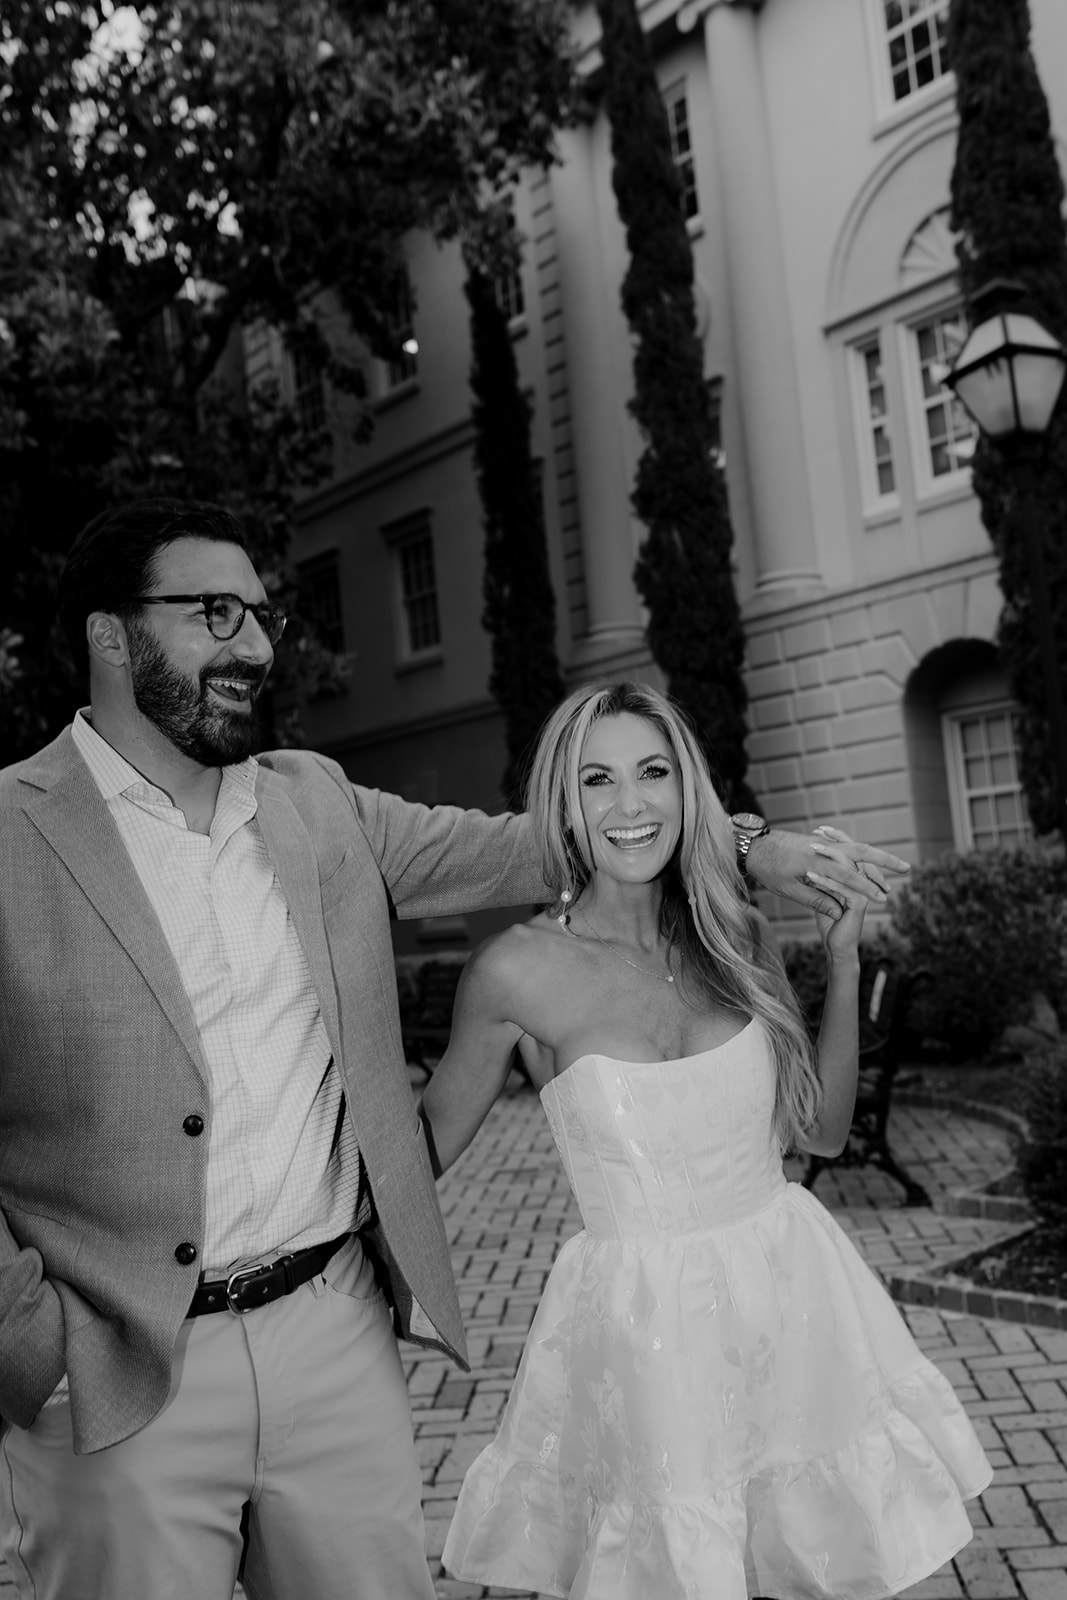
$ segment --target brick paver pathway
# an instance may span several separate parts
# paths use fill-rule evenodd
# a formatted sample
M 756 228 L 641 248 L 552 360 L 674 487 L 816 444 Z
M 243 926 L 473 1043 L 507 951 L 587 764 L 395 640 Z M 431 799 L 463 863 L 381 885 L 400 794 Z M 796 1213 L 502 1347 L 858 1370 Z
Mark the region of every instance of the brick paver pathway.
M 516 1081 L 494 1109 L 473 1145 L 439 1186 L 468 1333 L 472 1372 L 462 1375 L 443 1356 L 404 1346 L 419 1456 L 424 1474 L 428 1545 L 439 1600 L 516 1599 L 516 1591 L 465 1585 L 440 1574 L 440 1552 L 463 1473 L 495 1430 L 542 1287 L 559 1245 L 581 1226 L 536 1097 Z M 970 1508 L 976 1538 L 955 1560 L 906 1594 L 916 1600 L 1067 1600 L 1067 1333 L 904 1306 L 904 1314 L 918 1343 L 957 1388 L 997 1472 L 992 1487 Z M 1007 1138 L 998 1128 L 950 1112 L 897 1105 L 890 1132 L 895 1152 L 936 1199 L 934 1211 L 900 1209 L 898 1187 L 874 1169 L 824 1172 L 816 1193 L 835 1213 L 874 1269 L 888 1278 L 903 1268 L 930 1267 L 951 1256 L 1010 1235 L 1013 1226 L 944 1212 L 948 1191 L 980 1185 L 1010 1163 Z M 14 1600 L 14 1591 L 0 1564 L 0 1600 Z

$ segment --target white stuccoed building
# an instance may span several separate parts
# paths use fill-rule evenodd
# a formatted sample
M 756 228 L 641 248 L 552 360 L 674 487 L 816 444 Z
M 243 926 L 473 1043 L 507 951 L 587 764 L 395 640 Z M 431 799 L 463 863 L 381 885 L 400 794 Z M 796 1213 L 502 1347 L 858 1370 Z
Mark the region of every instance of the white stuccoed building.
M 829 818 L 911 859 L 1018 840 L 1028 828 L 1014 760 L 1013 707 L 992 646 L 1001 602 L 994 559 L 969 482 L 973 426 L 939 381 L 964 332 L 947 211 L 956 127 L 954 81 L 943 52 L 947 0 L 656 0 L 642 7 L 683 179 L 707 375 L 713 380 L 735 536 L 736 583 L 747 635 L 750 781 L 768 818 L 799 830 Z M 305 502 L 295 555 L 334 639 L 356 654 L 351 689 L 305 714 L 310 743 L 339 757 L 353 777 L 418 798 L 495 807 L 504 751 L 500 722 L 488 693 L 489 641 L 481 627 L 482 518 L 472 460 L 467 317 L 459 252 L 412 236 L 406 258 L 411 295 L 397 289 L 397 325 L 403 360 L 365 363 L 378 414 L 373 441 L 358 448 L 345 440 L 343 405 L 290 365 L 283 376 L 301 405 L 322 407 L 337 430 L 334 479 Z M 518 362 L 530 396 L 558 618 L 558 650 L 569 681 L 610 674 L 653 678 L 631 569 L 643 533 L 628 502 L 640 441 L 629 413 L 630 341 L 618 299 L 626 248 L 612 193 L 609 130 L 604 114 L 560 136 L 561 165 L 529 176 L 515 202 L 526 243 L 520 279 L 506 287 Z M 1067 133 L 1067 6 L 1063 0 L 1031 0 L 1033 49 L 1061 146 Z M 593 4 L 577 4 L 573 21 L 584 71 L 596 72 L 599 34 Z M 253 370 L 275 357 L 269 341 L 248 350 Z

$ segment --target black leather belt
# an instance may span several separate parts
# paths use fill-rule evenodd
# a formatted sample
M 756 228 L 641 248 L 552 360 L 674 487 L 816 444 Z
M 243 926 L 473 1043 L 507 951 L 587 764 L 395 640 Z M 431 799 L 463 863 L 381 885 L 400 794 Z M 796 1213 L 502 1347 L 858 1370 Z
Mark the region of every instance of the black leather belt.
M 239 1315 L 283 1297 L 321 1272 L 329 1260 L 352 1235 L 347 1232 L 332 1241 L 297 1251 L 267 1265 L 255 1265 L 236 1271 L 226 1279 L 203 1282 L 198 1285 L 187 1315 L 192 1316 L 227 1310 Z

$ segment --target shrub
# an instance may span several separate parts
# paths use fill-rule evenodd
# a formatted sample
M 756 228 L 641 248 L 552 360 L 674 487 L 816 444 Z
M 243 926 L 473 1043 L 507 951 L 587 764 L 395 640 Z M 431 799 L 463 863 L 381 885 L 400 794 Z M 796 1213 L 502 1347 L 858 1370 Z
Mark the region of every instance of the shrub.
M 925 1033 L 942 1042 L 957 1059 L 984 1057 L 998 1041 L 1007 1026 L 1028 1020 L 1038 991 L 1051 1002 L 1061 1028 L 1067 1025 L 1067 870 L 1063 861 L 1036 849 L 949 854 L 916 868 L 907 884 L 896 891 L 890 905 L 891 929 L 905 947 L 908 969 L 928 972 L 931 981 L 923 986 L 919 1023 Z
M 1018 1170 L 1033 1211 L 1042 1224 L 1061 1233 L 1067 1232 L 1067 1043 L 1061 1041 L 1029 1059 L 1022 1086 L 1022 1102 L 1030 1129 L 1018 1157 Z

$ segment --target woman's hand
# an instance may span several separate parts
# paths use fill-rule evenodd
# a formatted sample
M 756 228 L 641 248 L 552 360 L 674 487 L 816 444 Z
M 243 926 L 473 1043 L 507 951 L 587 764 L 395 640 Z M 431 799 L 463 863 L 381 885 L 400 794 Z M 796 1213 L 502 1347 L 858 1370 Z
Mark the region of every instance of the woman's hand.
M 816 891 L 829 897 L 837 907 L 837 916 L 815 911 L 815 921 L 826 956 L 829 969 L 852 963 L 858 964 L 860 939 L 869 899 L 862 893 L 844 888 L 840 883 L 817 872 L 809 872 L 809 879 Z
M 833 825 L 821 825 L 809 836 L 775 829 L 751 842 L 746 863 L 747 873 L 763 888 L 807 907 L 819 915 L 837 920 L 847 913 L 846 895 L 861 896 L 865 902 L 884 905 L 889 893 L 889 880 L 911 871 L 908 863 L 888 852 L 855 840 Z

